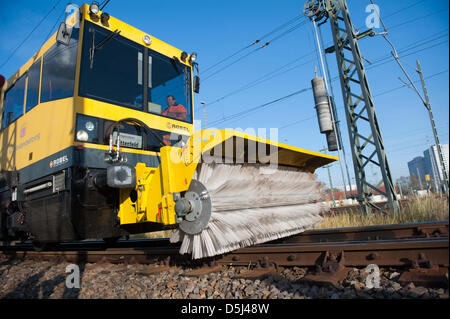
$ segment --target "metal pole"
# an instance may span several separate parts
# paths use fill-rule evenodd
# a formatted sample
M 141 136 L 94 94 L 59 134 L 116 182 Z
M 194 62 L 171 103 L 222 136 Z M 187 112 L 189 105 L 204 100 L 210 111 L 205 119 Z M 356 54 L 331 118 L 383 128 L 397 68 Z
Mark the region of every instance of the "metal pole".
M 385 148 L 368 81 L 357 40 L 359 39 L 354 33 L 346 1 L 342 0 L 337 1 L 327 0 L 324 3 L 324 10 L 318 12 L 320 18 L 325 14 L 330 21 L 333 36 L 334 50 L 336 55 L 347 120 L 347 124 L 358 192 L 358 199 L 363 212 L 370 213 L 372 207 L 381 208 L 370 202 L 370 198 L 373 193 L 377 192 L 387 197 L 391 211 L 395 211 L 399 208 Z M 380 169 L 382 180 L 379 184 L 384 184 L 384 190 L 377 185 L 372 185 L 367 179 L 365 170 L 368 163 L 376 164 Z
M 428 95 L 424 79 L 419 60 L 417 60 L 417 71 L 420 77 L 423 89 L 425 100 L 424 104 L 428 111 L 433 132 L 434 136 L 439 159 L 439 163 L 442 169 L 443 175 L 444 184 L 446 196 L 449 197 L 449 186 L 448 177 L 442 154 L 441 145 L 440 145 L 436 128 L 432 112 L 431 106 Z M 439 175 L 439 170 L 438 173 Z
M 342 133 L 341 135 L 340 125 L 337 114 L 334 96 L 333 85 L 332 87 L 330 72 L 327 60 L 326 54 L 324 54 L 324 59 L 327 73 L 328 77 L 331 96 L 331 103 L 332 101 L 331 107 L 334 113 L 334 117 L 336 122 L 336 127 L 337 131 L 336 133 L 338 140 L 339 146 L 341 147 L 348 181 L 349 185 L 350 196 L 347 195 L 347 191 L 346 186 L 344 186 L 344 191 L 346 199 L 353 197 L 352 185 L 349 172 L 344 146 L 342 139 Z M 318 26 L 319 35 L 322 46 L 324 48 L 323 38 L 321 33 L 320 24 Z
M 333 187 L 331 175 L 330 170 L 330 166 L 332 165 L 326 165 L 328 166 L 323 166 L 327 168 L 328 172 L 328 174 L 330 186 L 331 195 L 333 203 L 333 207 L 336 207 L 336 203 L 335 200 Z M 324 152 L 324 154 L 328 154 L 326 152 L 327 149 L 324 145 L 324 148 L 318 151 Z M 344 184 L 344 188 L 346 187 Z
M 322 72 L 326 89 L 327 96 L 329 104 L 330 112 L 332 121 L 333 129 L 336 135 L 336 139 L 339 159 L 342 156 L 340 151 L 341 147 L 340 137 L 339 139 L 340 134 L 336 127 L 336 121 L 335 119 L 333 105 L 330 97 L 330 93 L 328 85 L 328 81 L 326 73 L 323 59 L 321 46 L 319 40 L 316 22 L 312 20 L 314 27 L 315 32 L 315 36 L 321 63 Z M 346 195 L 346 184 L 341 160 L 339 160 L 340 170 L 341 170 L 342 178 L 344 188 L 344 192 Z
M 206 105 L 204 101 L 199 102 L 203 105 L 204 119 L 205 125 L 205 129 L 207 129 L 207 118 Z
M 330 183 L 331 195 L 332 195 L 333 207 L 336 207 L 336 204 L 334 196 L 334 191 L 331 177 L 330 170 L 330 165 L 327 165 L 328 175 Z M 345 184 L 344 187 L 345 189 Z
M 435 178 L 439 175 L 438 171 L 436 174 L 436 169 L 435 162 L 432 158 L 431 159 L 432 149 L 430 145 L 428 135 L 427 137 L 427 142 L 430 159 L 431 164 L 432 172 L 434 187 L 436 193 L 441 193 L 441 192 L 438 185 L 438 180 Z M 434 151 L 433 152 L 434 154 Z

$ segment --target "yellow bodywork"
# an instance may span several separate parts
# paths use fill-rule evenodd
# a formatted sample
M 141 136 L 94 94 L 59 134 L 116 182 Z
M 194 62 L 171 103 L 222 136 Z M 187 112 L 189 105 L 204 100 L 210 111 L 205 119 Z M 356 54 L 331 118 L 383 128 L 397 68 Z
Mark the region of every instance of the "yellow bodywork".
M 35 107 L 26 113 L 25 102 L 22 115 L 0 132 L 0 171 L 20 170 L 68 147 L 82 145 L 87 148 L 107 150 L 109 146 L 87 143 L 82 143 L 74 141 L 76 113 L 93 116 L 115 121 L 125 118 L 136 118 L 146 123 L 151 123 L 152 128 L 178 134 L 189 135 L 193 133 L 193 124 L 140 111 L 88 98 L 78 96 L 78 90 L 80 74 L 80 67 L 84 24 L 80 22 L 80 29 L 75 80 L 74 95 L 75 96 L 43 103 L 39 101 Z M 89 6 L 85 4 L 80 7 L 82 19 L 95 23 L 99 26 L 112 31 L 117 29 L 121 30 L 120 35 L 134 41 L 139 44 L 144 45 L 143 36 L 148 34 L 113 17 L 109 19 L 107 27 L 98 21 L 93 21 L 89 14 Z M 3 95 L 21 76 L 25 76 L 30 67 L 39 60 L 42 68 L 42 57 L 56 42 L 56 32 L 45 43 L 23 66 L 8 79 L 2 89 L 0 104 L 0 124 L 2 120 L 3 108 Z M 180 56 L 182 51 L 152 36 L 152 42 L 147 47 L 169 57 Z M 127 148 L 126 152 L 151 155 L 157 155 L 156 152 L 145 151 Z M 28 78 L 26 81 L 24 102 L 27 98 L 26 94 L 28 83 Z M 180 60 L 180 63 L 189 64 Z
M 177 134 L 181 134 L 191 136 L 183 147 L 164 146 L 157 152 L 122 147 L 123 152 L 158 156 L 161 164 L 157 167 L 148 167 L 142 163 L 136 164 L 136 189 L 120 189 L 120 208 L 118 214 L 121 225 L 149 222 L 172 225 L 177 223 L 174 207 L 174 193 L 181 193 L 188 189 L 198 165 L 202 161 L 214 159 L 226 163 L 261 163 L 296 167 L 312 172 L 319 167 L 336 160 L 336 157 L 309 151 L 237 131 L 229 130 L 202 130 L 194 133 L 193 124 L 79 96 L 78 92 L 84 23 L 80 23 L 80 28 L 74 93 L 71 97 L 39 104 L 26 113 L 25 104 L 23 115 L 0 132 L 0 170 L 5 171 L 19 170 L 72 146 L 107 151 L 110 146 L 74 141 L 76 114 L 100 117 L 106 120 L 117 121 L 126 118 L 134 118 L 146 123 L 151 123 L 151 128 Z M 147 34 L 111 16 L 106 26 L 89 16 L 89 6 L 85 4 L 80 8 L 82 21 L 87 20 L 111 31 L 120 30 L 122 36 L 171 58 L 180 56 L 182 51 L 152 36 L 152 42 L 148 45 L 142 41 Z M 16 80 L 27 72 L 31 65 L 40 59 L 42 70 L 42 56 L 57 42 L 55 33 L 27 63 L 7 80 L 2 93 L 14 84 Z M 130 194 L 133 190 L 138 194 L 134 203 Z M 0 100 L 0 123 L 3 106 Z M 187 60 L 182 62 L 192 67 Z

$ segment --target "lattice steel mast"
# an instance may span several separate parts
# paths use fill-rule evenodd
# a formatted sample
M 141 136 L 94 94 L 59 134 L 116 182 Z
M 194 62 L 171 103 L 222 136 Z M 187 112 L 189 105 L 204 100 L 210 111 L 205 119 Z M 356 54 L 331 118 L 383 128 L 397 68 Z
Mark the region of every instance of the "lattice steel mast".
M 322 21 L 321 25 L 329 18 L 333 38 L 334 46 L 325 50 L 326 53 L 336 52 L 337 61 L 351 148 L 356 181 L 358 193 L 357 198 L 363 210 L 368 214 L 371 207 L 380 208 L 369 201 L 374 192 L 385 195 L 391 210 L 398 210 L 398 201 L 391 175 L 386 153 L 368 81 L 357 40 L 368 35 L 374 35 L 372 29 L 359 34 L 354 33 L 349 11 L 345 0 L 310 0 L 305 3 L 304 13 L 316 22 Z M 377 185 L 372 185 L 367 179 L 365 171 L 369 162 L 379 168 L 382 179 Z M 385 185 L 385 191 L 380 187 Z

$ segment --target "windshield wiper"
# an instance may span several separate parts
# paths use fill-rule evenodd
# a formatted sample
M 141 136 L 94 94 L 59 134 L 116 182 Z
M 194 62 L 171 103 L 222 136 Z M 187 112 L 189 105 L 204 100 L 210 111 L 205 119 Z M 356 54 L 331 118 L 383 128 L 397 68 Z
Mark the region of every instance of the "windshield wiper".
M 95 45 L 95 30 L 93 30 L 92 35 L 92 39 L 91 48 L 89 49 L 90 57 L 90 69 L 94 68 L 93 67 L 93 63 L 94 57 L 95 52 L 103 48 L 103 46 L 111 40 L 121 32 L 117 28 L 115 31 L 104 38 L 99 44 Z
M 181 73 L 179 65 L 176 63 L 180 63 L 179 59 L 175 56 L 172 57 L 174 58 L 170 59 L 170 61 L 171 63 L 178 75 L 182 74 Z

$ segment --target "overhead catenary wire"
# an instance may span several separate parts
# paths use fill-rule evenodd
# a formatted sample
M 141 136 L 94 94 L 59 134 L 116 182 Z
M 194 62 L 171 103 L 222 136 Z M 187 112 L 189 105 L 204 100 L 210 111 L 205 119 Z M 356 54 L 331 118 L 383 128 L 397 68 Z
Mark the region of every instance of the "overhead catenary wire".
M 65 9 L 64 11 L 62 11 L 60 15 L 57 18 L 54 24 L 50 30 L 47 35 L 44 39 L 44 41 L 41 46 L 45 44 L 45 43 L 51 35 L 53 32 L 53 31 L 60 20 L 65 13 Z
M 24 39 L 13 51 L 8 57 L 0 66 L 0 68 L 1 68 L 9 62 L 9 61 L 20 48 L 28 39 L 34 32 L 46 19 L 50 14 L 59 4 L 62 0 L 58 0 L 56 4 L 52 6 L 52 7 L 47 13 L 37 24 L 31 31 Z
M 313 58 L 309 59 L 303 63 L 294 66 L 286 70 L 284 70 L 287 66 L 291 65 L 300 60 L 310 55 L 306 54 L 280 66 L 260 77 L 242 86 L 227 93 L 211 102 L 205 104 L 209 107 L 229 97 L 244 91 L 267 81 L 291 71 L 315 60 Z M 447 36 L 448 28 L 417 41 L 413 42 L 398 50 L 398 54 L 402 54 L 401 58 L 423 51 L 448 42 L 448 40 L 431 45 L 422 49 L 413 51 L 407 54 L 403 54 L 409 51 Z M 365 69 L 369 70 L 393 61 L 392 60 L 391 55 L 384 55 L 372 61 L 372 64 Z M 340 79 L 336 76 L 330 79 L 330 83 Z
M 264 78 L 267 76 L 274 76 L 274 73 L 269 73 L 233 91 L 212 102 L 211 104 L 216 103 L 225 98 L 240 92 L 246 89 L 254 86 L 260 83 L 264 82 Z M 436 39 L 428 39 L 429 40 L 420 42 L 414 46 L 410 45 L 410 47 L 404 48 L 406 53 L 408 50 L 412 50 L 416 48 L 424 45 L 435 40 Z M 419 50 L 409 53 L 408 55 L 425 50 L 443 43 L 441 42 L 428 47 L 423 48 Z M 371 66 L 368 68 L 373 68 L 377 66 L 385 64 L 390 61 L 383 60 L 385 61 L 376 61 L 380 64 Z M 412 21 L 410 21 L 406 21 L 395 26 L 398 27 Z M 224 119 L 226 121 L 232 118 L 228 117 Z M 311 119 L 315 116 L 305 119 L 304 119 L 305 120 Z M 296 123 L 304 120 L 300 120 L 295 122 Z M 219 120 L 220 122 L 224 120 Z
M 315 116 L 317 115 L 314 115 L 310 116 L 310 117 L 299 120 L 296 121 L 285 125 L 278 128 L 278 130 L 281 130 L 291 126 L 294 125 L 311 120 L 317 117 Z
M 430 35 L 420 40 L 411 43 L 406 46 L 401 48 L 402 49 L 397 50 L 397 54 L 402 54 L 420 47 L 426 44 L 433 42 L 442 38 L 448 37 L 448 28 L 432 35 Z M 367 69 L 373 68 L 376 64 L 389 60 L 392 60 L 392 55 L 388 54 L 383 56 L 372 61 L 370 66 L 367 67 Z M 421 51 L 415 51 L 412 53 L 416 53 Z
M 228 64 L 227 64 L 215 72 L 203 78 L 203 82 L 226 69 L 242 60 L 252 54 L 261 49 L 259 48 L 257 48 L 253 50 L 235 60 Z
M 102 2 L 103 3 L 99 5 L 99 10 L 102 11 L 110 1 L 111 0 L 106 0 Z
M 397 90 L 407 87 L 409 87 L 405 84 L 402 85 L 382 92 L 373 95 L 374 97 L 379 96 L 390 93 Z M 446 70 L 435 73 L 429 76 L 425 77 L 425 79 L 429 79 L 442 74 L 450 72 L 449 71 L 449 69 L 446 69 Z M 416 80 L 415 83 L 420 82 L 420 80 Z
M 281 130 L 299 123 L 315 119 L 318 115 L 312 115 L 312 116 L 291 122 L 288 123 L 278 128 L 280 130 Z M 403 86 L 396 87 L 392 89 L 378 93 L 374 94 L 373 97 L 375 97 L 390 93 L 397 90 L 402 89 L 408 87 L 405 85 L 401 85 Z M 441 71 L 433 74 L 429 76 L 425 77 L 425 79 L 429 79 L 445 73 L 449 72 L 448 68 L 447 70 Z M 336 110 L 341 110 L 345 107 L 340 107 Z M 419 83 L 420 80 L 415 81 Z
M 408 20 L 392 26 L 390 26 L 390 30 L 392 30 L 409 23 L 415 23 L 419 20 L 432 16 L 438 14 L 444 13 L 449 10 L 448 9 L 442 8 L 438 10 L 428 14 L 418 17 Z
M 385 32 L 382 34 L 383 38 L 387 41 L 392 48 L 391 54 L 399 66 L 409 82 L 409 83 L 422 102 L 426 108 L 429 114 L 430 119 L 434 137 L 438 152 L 439 158 L 439 164 L 444 168 L 445 168 L 443 156 L 434 121 L 426 89 L 425 84 L 421 70 L 419 61 L 417 59 L 417 71 L 420 75 L 423 92 L 424 96 L 421 94 L 400 61 L 398 54 L 394 46 L 387 37 L 388 31 L 382 19 L 378 10 L 375 10 L 382 25 Z M 447 173 L 445 169 L 443 169 L 443 176 L 445 192 L 448 199 L 449 196 L 449 183 Z M 370 0 L 374 8 L 373 0 Z
M 384 64 L 384 60 L 381 64 L 380 62 L 380 65 Z M 425 45 L 423 43 L 419 45 Z M 415 48 L 413 48 L 408 49 L 411 50 Z M 244 88 L 248 87 L 246 86 L 242 87 Z M 440 44 L 436 44 L 434 45 L 438 45 Z M 252 86 L 250 85 L 249 85 L 250 87 Z M 407 21 L 406 23 L 408 23 Z M 297 120 L 296 122 L 298 122 Z M 425 49 L 426 49 L 426 48 L 425 47 Z M 420 50 L 419 49 L 419 51 L 420 51 Z M 387 62 L 386 61 L 386 63 L 387 63 Z M 234 93 L 234 92 L 233 91 L 233 93 Z M 220 99 L 219 98 L 219 100 L 220 100 Z
M 393 62 L 393 60 L 384 58 L 384 59 L 383 63 L 373 64 L 366 69 L 371 69 L 376 68 L 389 62 Z M 404 85 L 399 87 L 391 89 L 390 90 L 379 93 L 373 95 L 374 97 L 385 94 L 398 89 L 405 87 Z M 433 47 L 436 45 L 432 45 L 409 53 L 410 54 L 404 55 L 400 58 L 413 54 Z M 224 119 L 228 119 L 228 117 L 224 117 L 223 119 L 218 119 L 220 120 L 213 121 L 214 125 L 220 124 L 221 122 L 225 122 Z M 427 79 L 436 76 L 443 73 L 448 72 L 448 70 L 440 72 L 439 72 L 429 76 L 425 78 Z M 330 80 L 330 82 L 333 82 L 339 79 L 337 76 Z M 411 49 L 403 49 L 403 48 L 398 52 L 406 52 Z M 343 109 L 343 107 L 339 107 L 341 108 L 337 108 L 337 110 Z M 413 42 L 416 43 L 418 42 Z
M 412 44 L 416 44 L 413 46 L 411 44 L 402 50 L 401 52 L 405 52 L 412 49 L 416 48 L 419 46 L 423 45 L 424 43 L 428 43 L 436 39 L 428 39 L 428 41 L 421 41 L 423 42 L 418 44 L 420 45 L 416 45 L 418 43 L 417 41 Z M 313 119 L 317 116 L 313 116 L 300 120 L 298 120 L 292 123 L 290 123 L 279 128 L 280 130 L 293 125 L 309 120 Z M 215 120 L 214 125 L 230 120 L 232 120 L 228 117 L 224 119 L 226 121 L 222 120 L 216 121 Z M 379 63 L 381 64 L 371 66 L 370 68 L 374 68 L 382 65 L 390 61 L 385 61 L 387 62 Z M 337 80 L 337 76 L 336 78 L 331 80 L 332 81 Z M 416 52 L 413 52 L 409 54 L 412 54 Z M 442 73 L 441 71 L 439 74 Z M 376 96 L 378 95 L 373 95 Z
M 320 65 L 320 62 L 316 45 L 314 43 L 314 39 L 312 39 L 310 35 L 314 32 L 313 31 L 311 28 L 309 22 L 307 25 L 307 29 L 308 44 L 310 51 L 311 56 L 314 63 L 314 72 L 317 72 L 317 66 Z M 319 67 L 319 73 L 323 72 L 322 71 Z
M 398 137 L 398 134 L 402 135 L 402 137 L 402 138 L 406 136 L 403 136 L 404 135 L 411 133 L 417 134 L 417 132 L 422 133 L 426 133 L 424 132 L 429 130 L 429 128 L 427 127 L 420 127 L 422 128 L 409 129 L 406 131 L 400 132 L 396 132 L 396 134 L 395 135 L 391 135 L 387 136 L 389 138 L 394 137 Z M 446 121 L 445 126 L 439 127 L 440 128 L 444 128 L 448 127 L 449 122 L 447 122 Z
M 409 5 L 389 14 L 384 17 L 386 19 L 390 17 L 399 13 L 404 13 L 404 11 L 413 7 L 421 3 L 425 2 L 425 0 L 421 0 L 414 3 L 410 4 Z
M 373 63 L 366 68 L 366 70 L 370 70 L 388 63 L 390 63 L 396 61 L 392 59 L 388 56 L 387 56 L 374 63 Z M 448 43 L 448 40 L 447 40 L 437 43 L 438 44 L 433 44 L 424 48 L 410 52 L 407 54 L 402 54 L 401 58 L 399 55 L 399 59 L 402 59 L 413 54 L 427 50 L 443 44 Z M 410 48 L 407 49 L 398 51 L 400 54 L 408 51 L 412 49 Z M 331 82 L 333 82 L 339 79 L 339 78 L 340 77 L 336 76 L 331 79 Z
M 389 14 L 384 17 L 385 20 L 393 16 L 398 14 L 399 13 L 404 13 L 404 11 L 405 11 L 415 6 L 416 6 L 421 3 L 425 2 L 425 0 L 421 0 L 411 4 L 410 4 L 395 11 Z M 362 25 L 357 28 L 358 30 L 364 27 L 366 25 Z
M 304 65 L 312 61 L 310 59 L 305 62 L 288 69 L 284 70 L 286 67 L 290 66 L 299 61 L 309 56 L 309 54 L 304 54 L 306 55 L 301 56 L 281 66 L 276 68 L 260 77 L 248 83 L 247 83 L 240 87 L 231 91 L 216 99 L 206 104 L 210 107 L 215 104 L 231 96 L 243 91 L 260 84 L 280 75 L 284 74 L 294 69 Z
M 391 53 L 394 58 L 401 69 L 410 82 L 413 87 L 418 94 L 422 101 L 424 101 L 417 89 L 414 85 L 412 81 L 402 65 L 399 60 L 399 57 L 396 49 L 392 42 L 387 38 L 388 31 L 384 23 L 378 10 L 375 10 L 376 13 L 383 27 L 385 33 L 381 33 L 382 36 L 391 47 L 392 49 Z M 372 3 L 373 8 L 375 8 L 375 6 L 372 0 L 369 1 Z
M 213 101 L 205 104 L 209 107 L 231 96 L 246 90 L 260 84 L 265 82 L 275 77 L 282 75 L 299 67 L 307 63 L 295 66 L 283 72 L 279 71 L 291 63 L 296 61 L 301 58 L 298 58 L 293 61 L 278 68 L 273 71 L 266 74 L 261 77 L 234 90 Z M 411 44 L 407 47 L 402 48 L 397 52 L 403 53 L 414 48 L 409 46 L 416 44 L 417 47 L 423 45 L 428 42 L 435 40 L 432 36 L 437 36 L 435 34 L 426 38 L 425 37 L 426 42 L 423 42 L 423 40 L 417 41 Z M 387 57 L 380 57 L 384 61 L 379 61 L 380 58 L 372 62 L 372 64 L 368 66 L 368 70 L 374 67 L 376 63 L 381 63 L 380 65 L 386 64 L 391 57 L 389 54 Z M 407 6 L 401 9 L 386 16 L 386 18 L 394 15 L 400 12 L 423 2 L 423 0 Z M 317 53 L 316 49 L 312 49 L 311 42 L 310 46 L 311 55 L 317 59 Z M 394 27 L 399 27 L 409 23 L 413 22 L 413 20 L 409 20 L 398 24 Z M 419 50 L 403 56 L 408 56 L 415 53 L 434 47 L 432 46 Z M 436 13 L 436 12 L 418 17 L 414 21 L 418 19 L 424 18 Z M 339 77 L 335 77 L 330 79 L 330 83 L 335 81 Z M 278 28 L 267 34 L 268 35 L 285 25 L 283 25 Z M 436 44 L 436 46 L 444 43 L 444 42 Z M 293 21 L 297 18 L 295 18 L 287 22 Z M 311 62 L 315 59 L 312 59 L 307 62 Z M 308 32 L 308 36 L 311 41 L 311 39 Z M 439 32 L 438 35 L 443 32 Z M 273 74 L 277 72 L 279 74 Z M 329 43 L 327 46 L 331 45 Z M 265 79 L 265 77 L 269 77 Z
M 266 108 L 276 103 L 294 96 L 312 89 L 309 87 L 291 93 L 282 97 L 270 101 L 243 111 L 236 113 L 233 114 L 224 118 L 224 119 L 217 120 L 212 122 L 211 125 L 215 125 L 219 124 L 247 116 L 249 113 Z
M 301 16 L 297 16 L 292 19 L 288 21 L 277 27 L 268 33 L 260 37 L 248 45 L 242 48 L 230 55 L 224 58 L 210 66 L 205 68 L 203 71 L 203 74 L 208 72 L 208 71 L 213 69 L 219 65 L 235 56 L 249 48 L 257 44 L 262 40 L 265 38 L 287 26 L 300 19 L 304 17 Z
M 417 142 L 418 139 L 416 138 L 405 142 L 405 139 L 407 139 L 411 136 L 422 136 L 425 138 L 427 135 L 428 137 L 429 132 L 426 132 L 430 129 L 429 128 L 425 131 L 420 131 L 413 133 L 409 134 L 409 131 L 408 134 L 409 136 L 399 138 L 390 140 L 389 143 L 386 143 L 386 147 L 390 148 L 400 146 L 408 145 L 408 143 L 413 143 Z M 448 127 L 448 125 L 444 126 L 441 126 L 439 127 L 440 129 Z
M 292 96 L 306 91 L 311 88 L 306 88 L 301 90 L 300 90 L 288 95 L 277 99 L 273 101 L 268 102 L 253 108 L 236 113 L 229 116 L 225 116 L 221 119 L 216 120 L 211 122 L 210 125 L 216 126 L 220 124 L 245 117 L 247 114 L 259 109 L 259 110 L 264 109 L 268 106 L 272 105 L 272 104 Z M 310 120 L 314 119 L 317 115 L 313 115 L 313 116 L 292 122 L 288 123 L 281 127 L 279 127 L 279 131 L 293 125 Z M 378 93 L 374 94 L 373 97 L 375 97 L 389 93 L 405 87 L 407 87 L 404 85 Z M 448 72 L 448 69 L 431 75 L 426 77 L 425 80 L 439 75 Z M 330 82 L 334 82 L 334 81 L 338 80 L 338 76 L 330 80 Z M 381 64 L 377 64 L 374 68 L 383 65 Z M 343 109 L 343 107 L 339 107 L 337 110 Z M 386 61 L 391 63 L 392 61 Z M 411 54 L 416 53 L 412 52 Z
M 207 81 L 210 78 L 224 71 L 224 70 L 241 61 L 247 57 L 264 48 L 265 48 L 274 42 L 282 38 L 288 34 L 291 33 L 299 28 L 304 25 L 305 25 L 305 21 L 304 20 L 289 29 L 278 35 L 265 42 L 265 43 L 251 51 L 227 64 L 226 64 L 219 69 L 208 75 L 203 79 L 203 82 Z

